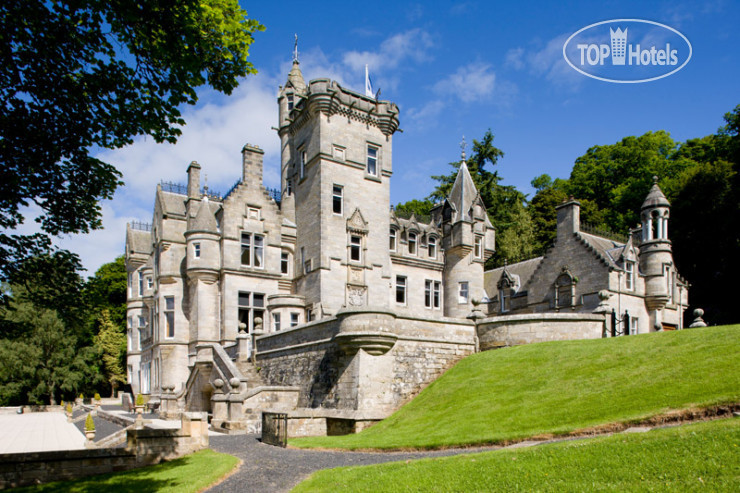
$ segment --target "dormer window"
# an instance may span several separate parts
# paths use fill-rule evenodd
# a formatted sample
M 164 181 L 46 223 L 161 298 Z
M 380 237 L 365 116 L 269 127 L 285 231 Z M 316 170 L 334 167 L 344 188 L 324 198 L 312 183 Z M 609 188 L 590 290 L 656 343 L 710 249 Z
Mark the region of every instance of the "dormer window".
M 635 289 L 634 284 L 634 271 L 635 263 L 631 261 L 625 261 L 625 286 L 626 290 L 632 291 Z
M 435 237 L 429 237 L 428 240 L 428 256 L 433 259 L 436 258 L 437 246 L 437 241 Z
M 397 232 L 395 228 L 390 228 L 389 237 L 389 247 L 390 251 L 396 251 L 397 239 Z
M 408 251 L 410 255 L 416 255 L 417 247 L 417 234 L 409 231 L 408 236 Z
M 482 242 L 482 237 L 477 235 L 476 235 L 474 239 L 474 256 L 477 260 L 478 259 L 482 258 L 482 253 L 483 249 Z

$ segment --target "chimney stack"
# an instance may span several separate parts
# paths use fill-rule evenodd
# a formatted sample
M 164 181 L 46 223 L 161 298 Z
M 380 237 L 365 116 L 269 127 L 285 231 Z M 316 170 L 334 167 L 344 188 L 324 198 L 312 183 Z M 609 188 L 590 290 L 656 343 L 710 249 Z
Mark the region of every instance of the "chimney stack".
M 242 149 L 243 159 L 243 171 L 242 182 L 248 185 L 254 184 L 258 186 L 262 184 L 263 174 L 263 159 L 264 151 L 258 147 L 247 143 Z
M 557 240 L 564 239 L 576 232 L 580 231 L 580 203 L 571 196 L 570 196 L 568 200 L 556 207 L 557 215 Z

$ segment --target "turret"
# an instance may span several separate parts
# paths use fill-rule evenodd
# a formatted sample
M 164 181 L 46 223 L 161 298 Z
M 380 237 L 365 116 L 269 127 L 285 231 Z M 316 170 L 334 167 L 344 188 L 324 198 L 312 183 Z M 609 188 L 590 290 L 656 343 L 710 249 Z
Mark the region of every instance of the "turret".
M 645 302 L 650 314 L 653 330 L 662 330 L 661 312 L 670 298 L 670 281 L 673 268 L 673 260 L 671 250 L 671 243 L 668 237 L 668 221 L 670 209 L 670 204 L 658 185 L 658 177 L 653 177 L 654 183 L 641 208 L 642 241 L 639 254 L 640 270 L 645 279 Z
M 444 283 L 446 287 L 444 291 L 444 316 L 464 318 L 472 311 L 472 300 L 482 300 L 485 296 L 483 281 L 484 262 L 494 253 L 495 235 L 478 190 L 473 181 L 465 162 L 463 152 L 463 159 L 449 196 L 442 206 L 443 245 L 445 252 Z

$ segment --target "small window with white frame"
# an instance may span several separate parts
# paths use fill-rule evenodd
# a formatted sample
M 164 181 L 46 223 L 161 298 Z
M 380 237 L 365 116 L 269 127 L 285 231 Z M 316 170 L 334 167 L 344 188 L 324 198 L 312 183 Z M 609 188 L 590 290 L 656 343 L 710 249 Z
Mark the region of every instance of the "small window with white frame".
M 289 274 L 290 258 L 290 254 L 286 251 L 282 251 L 281 254 L 281 274 L 285 275 Z
M 394 228 L 390 228 L 389 237 L 389 250 L 395 252 L 397 247 L 397 230 Z
M 264 236 L 250 233 L 242 233 L 241 238 L 241 264 L 245 266 L 259 268 L 264 268 Z
M 174 296 L 164 296 L 165 307 L 164 314 L 165 315 L 166 331 L 166 338 L 173 338 L 175 335 L 175 301 Z
M 625 286 L 626 290 L 633 291 L 635 288 L 634 277 L 634 273 L 635 263 L 631 261 L 625 261 Z
M 343 186 L 334 184 L 333 186 L 332 199 L 332 206 L 333 214 L 338 215 L 343 215 Z
M 374 176 L 378 176 L 378 168 L 379 148 L 375 146 L 368 144 L 367 149 L 367 161 L 366 170 L 367 174 Z
M 290 327 L 294 327 L 298 325 L 299 323 L 299 314 L 294 312 L 295 313 L 290 313 Z
M 350 235 L 350 261 L 355 262 L 361 262 L 362 240 L 359 235 Z
M 477 260 L 478 259 L 482 258 L 483 252 L 483 240 L 481 236 L 477 235 L 476 235 L 474 239 L 474 256 Z
M 138 293 L 139 297 L 142 297 L 144 293 L 144 276 L 139 271 L 138 276 Z
M 458 304 L 467 304 L 469 299 L 469 283 L 466 281 L 459 283 L 458 296 Z
M 273 322 L 273 331 L 277 332 L 281 330 L 281 314 L 279 313 L 274 313 L 272 314 Z
M 409 232 L 408 235 L 408 253 L 411 255 L 416 255 L 417 251 L 417 234 L 413 232 Z
M 436 237 L 432 236 L 428 237 L 428 254 L 429 258 L 435 259 L 437 255 L 437 241 Z
M 424 291 L 425 306 L 426 308 L 439 309 L 441 305 L 440 306 L 441 294 L 441 281 L 425 280 L 425 293 Z
M 197 242 L 193 244 L 193 255 L 195 259 L 200 258 L 201 254 L 201 244 Z
M 395 295 L 396 303 L 402 305 L 406 305 L 407 276 L 403 276 L 397 275 L 396 278 L 396 284 Z
M 639 321 L 638 317 L 630 317 L 629 320 L 629 334 L 632 335 L 638 334 L 639 326 Z
M 147 276 L 147 288 L 151 290 L 153 287 L 153 277 L 151 276 Z
M 294 95 L 292 94 L 287 94 L 287 107 L 288 111 L 291 111 L 294 107 Z

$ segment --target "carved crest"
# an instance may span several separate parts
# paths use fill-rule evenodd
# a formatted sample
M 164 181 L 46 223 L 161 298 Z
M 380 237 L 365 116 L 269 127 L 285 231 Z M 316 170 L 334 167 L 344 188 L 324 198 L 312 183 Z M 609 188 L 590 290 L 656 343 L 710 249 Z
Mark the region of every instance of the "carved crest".
M 347 230 L 354 233 L 365 234 L 368 232 L 367 222 L 364 219 L 358 207 L 355 210 L 347 221 Z

